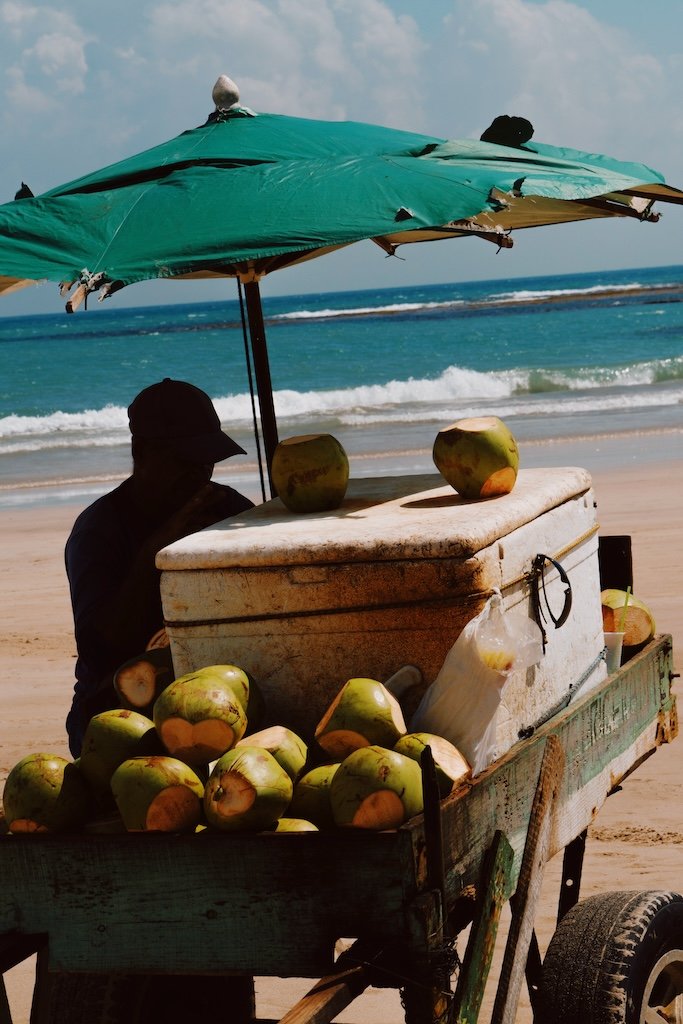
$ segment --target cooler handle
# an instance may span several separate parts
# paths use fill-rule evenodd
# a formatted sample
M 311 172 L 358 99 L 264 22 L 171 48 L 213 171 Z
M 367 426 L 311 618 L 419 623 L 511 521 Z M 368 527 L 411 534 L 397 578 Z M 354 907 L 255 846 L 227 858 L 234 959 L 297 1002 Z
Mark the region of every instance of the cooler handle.
M 544 626 L 546 619 L 542 609 L 541 598 L 542 598 L 549 618 L 554 624 L 555 628 L 559 629 L 566 621 L 570 613 L 572 605 L 572 588 L 568 575 L 560 563 L 547 554 L 538 553 L 535 557 L 530 575 L 531 594 L 533 611 L 535 620 L 541 630 L 544 654 L 547 643 L 547 637 Z M 557 571 L 561 581 L 565 586 L 563 607 L 559 615 L 555 616 L 550 606 L 545 584 L 545 566 L 548 561 Z

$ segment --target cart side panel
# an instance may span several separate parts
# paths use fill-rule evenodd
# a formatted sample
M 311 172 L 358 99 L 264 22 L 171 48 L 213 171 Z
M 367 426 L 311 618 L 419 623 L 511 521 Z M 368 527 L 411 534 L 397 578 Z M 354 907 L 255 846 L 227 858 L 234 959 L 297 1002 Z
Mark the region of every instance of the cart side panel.
M 557 734 L 565 753 L 566 765 L 553 822 L 548 856 L 554 856 L 590 825 L 608 795 L 638 764 L 677 734 L 675 699 L 670 693 L 673 670 L 671 641 L 668 635 L 657 639 L 595 691 L 591 692 L 537 730 L 531 738 L 521 741 L 472 782 L 470 789 L 452 795 L 442 804 L 442 826 L 445 856 L 447 898 L 449 904 L 478 882 L 482 860 L 498 829 L 505 834 L 515 853 L 511 884 L 514 891 L 546 739 Z M 421 841 L 420 831 L 414 830 L 416 849 Z
M 13 836 L 0 839 L 0 932 L 49 933 L 50 969 L 69 971 L 126 971 L 206 973 L 234 971 L 314 978 L 332 969 L 336 938 L 372 933 L 374 925 L 394 936 L 403 928 L 404 883 L 413 874 L 398 849 L 401 844 L 411 857 L 406 835 L 394 832 L 370 835 L 356 832 L 333 837 L 312 833 L 233 836 L 204 833 L 200 836 L 129 835 L 119 836 Z

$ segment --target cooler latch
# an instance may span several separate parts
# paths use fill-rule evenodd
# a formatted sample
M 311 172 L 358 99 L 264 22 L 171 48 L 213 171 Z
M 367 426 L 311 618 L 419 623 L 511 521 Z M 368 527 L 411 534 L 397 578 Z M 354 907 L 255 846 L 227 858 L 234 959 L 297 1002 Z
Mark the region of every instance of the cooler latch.
M 546 554 L 538 553 L 535 557 L 528 578 L 531 591 L 531 596 L 534 618 L 541 631 L 544 654 L 547 643 L 547 637 L 545 625 L 548 620 L 552 621 L 557 630 L 567 621 L 572 605 L 572 588 L 567 573 L 559 562 Z M 546 588 L 545 574 L 547 562 L 557 570 L 561 582 L 565 585 L 563 609 L 556 616 L 551 608 Z

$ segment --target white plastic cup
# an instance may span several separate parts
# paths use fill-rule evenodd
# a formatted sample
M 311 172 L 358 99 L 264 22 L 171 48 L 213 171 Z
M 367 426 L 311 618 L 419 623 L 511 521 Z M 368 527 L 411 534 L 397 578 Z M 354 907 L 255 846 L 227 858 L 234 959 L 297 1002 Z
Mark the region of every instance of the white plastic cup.
M 604 632 L 604 638 L 606 653 L 606 663 L 609 676 L 620 668 L 624 636 L 624 632 Z

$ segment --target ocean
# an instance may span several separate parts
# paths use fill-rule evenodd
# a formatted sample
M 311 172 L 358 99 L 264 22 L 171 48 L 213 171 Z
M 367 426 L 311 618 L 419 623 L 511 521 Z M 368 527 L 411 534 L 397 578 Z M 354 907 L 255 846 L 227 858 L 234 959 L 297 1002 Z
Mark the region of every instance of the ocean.
M 400 472 L 432 472 L 431 449 L 437 430 L 458 418 L 492 413 L 504 419 L 520 443 L 523 465 L 525 445 L 557 439 L 597 439 L 624 435 L 645 448 L 683 454 L 683 266 L 270 297 L 264 288 L 263 302 L 280 438 L 319 430 L 335 434 L 349 453 L 353 475 L 372 475 L 389 457 Z M 60 308 L 50 315 L 0 317 L 0 508 L 59 501 L 85 503 L 129 473 L 130 463 L 126 407 L 140 389 L 166 376 L 189 380 L 211 394 L 224 425 L 249 453 L 217 468 L 217 480 L 224 475 L 253 496 L 259 488 L 251 401 L 236 286 L 233 300 L 124 309 L 121 295 L 69 317 Z

